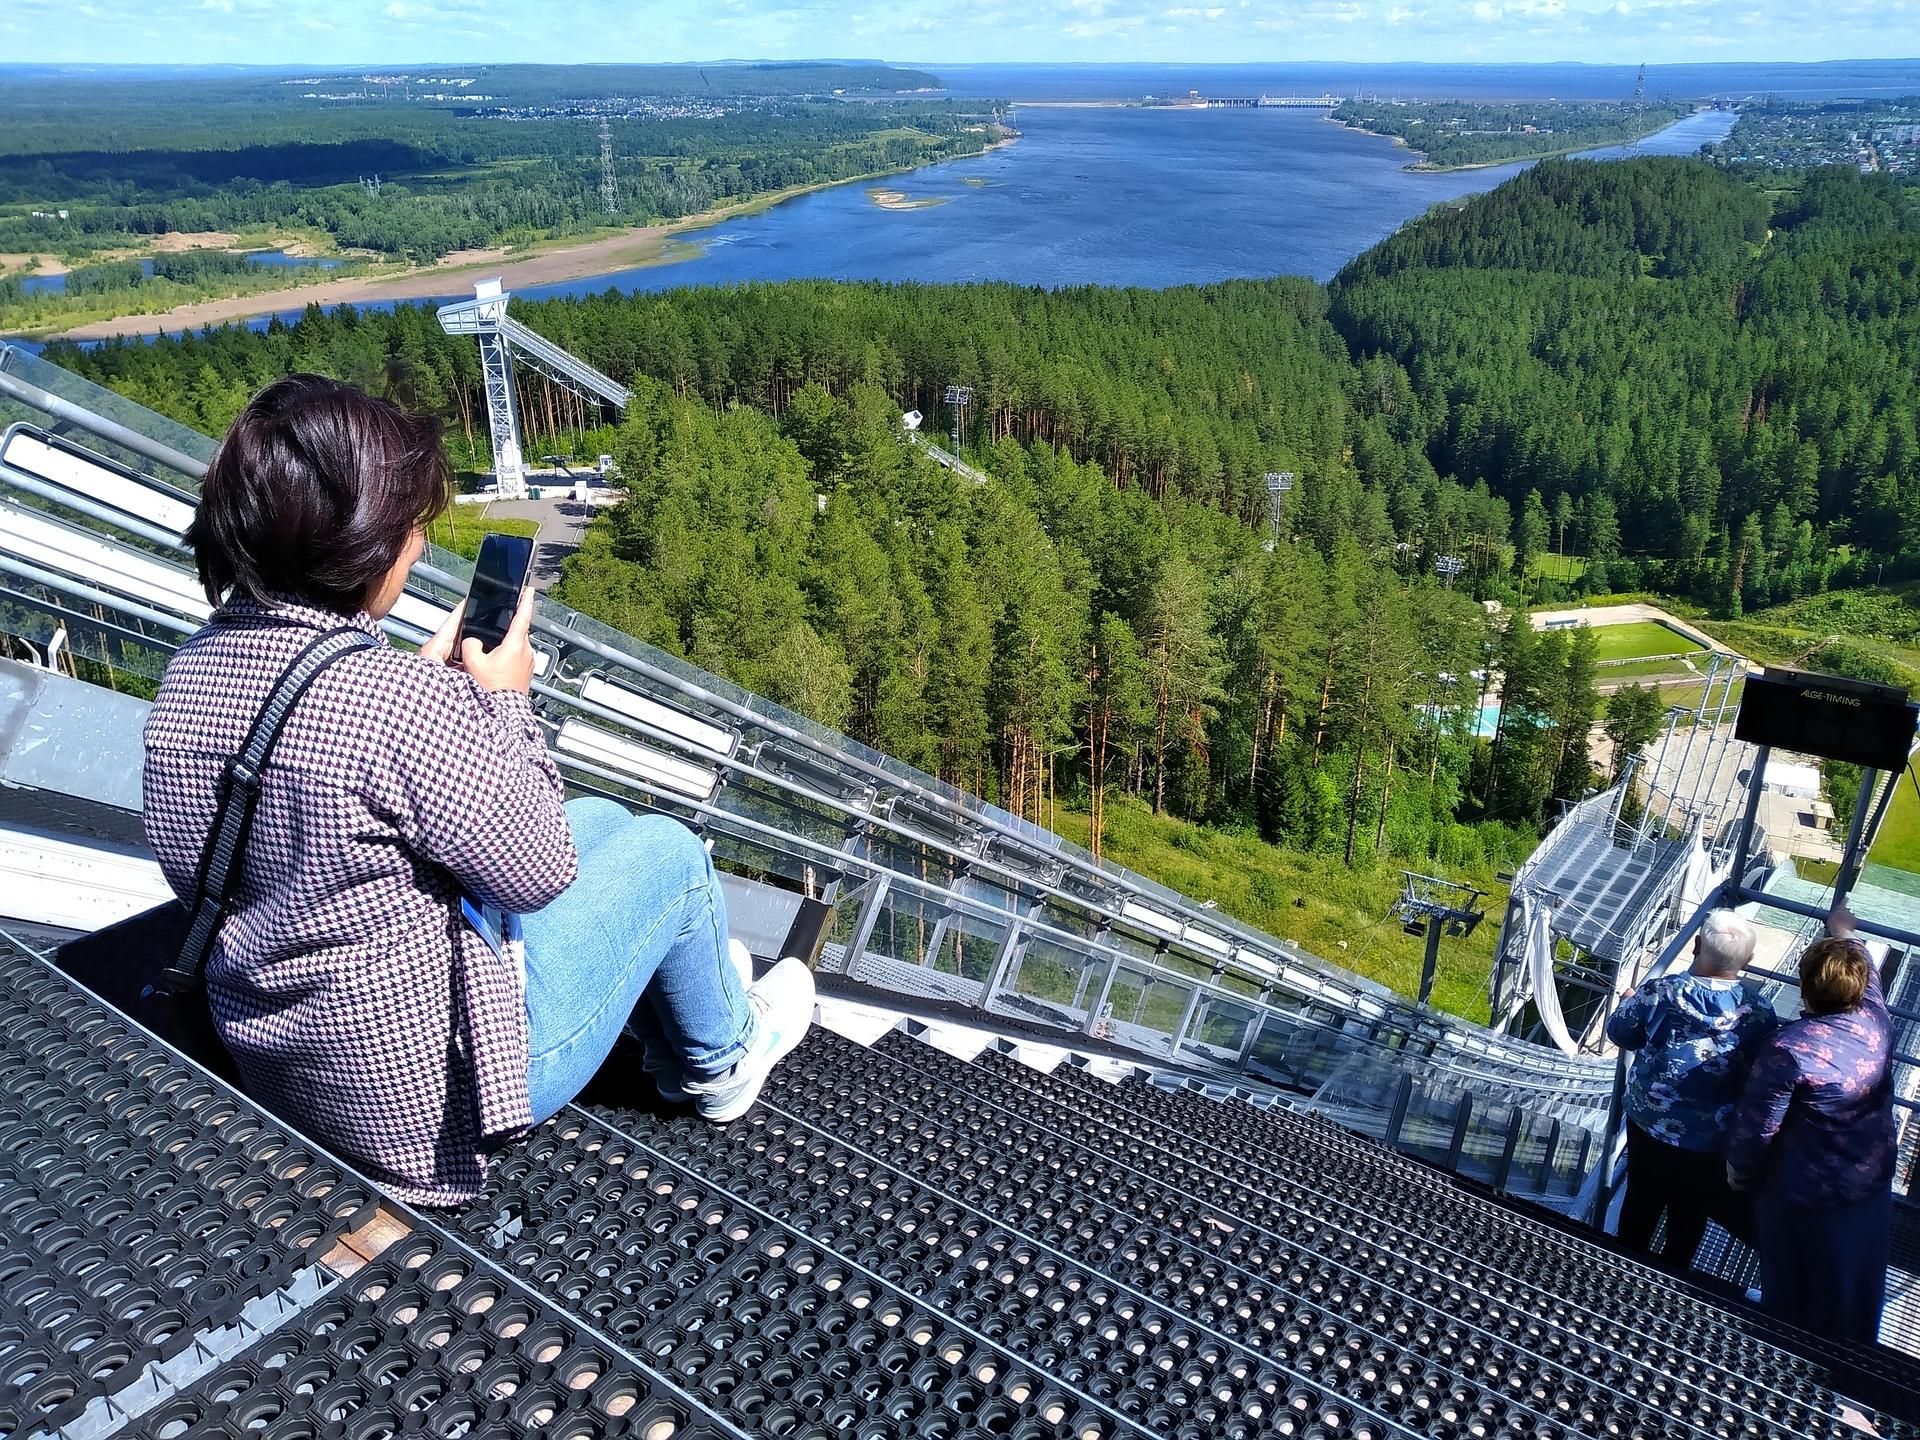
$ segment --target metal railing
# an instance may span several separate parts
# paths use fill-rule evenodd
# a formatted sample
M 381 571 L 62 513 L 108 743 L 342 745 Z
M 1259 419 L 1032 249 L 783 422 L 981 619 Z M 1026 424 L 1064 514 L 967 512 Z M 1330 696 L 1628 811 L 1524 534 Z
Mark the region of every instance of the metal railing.
M 1003 1014 L 1100 1035 L 1162 1057 L 1233 1069 L 1309 1090 L 1349 1054 L 1420 1055 L 1431 1064 L 1513 1084 L 1552 1100 L 1591 1101 L 1607 1093 L 1611 1065 L 1557 1054 L 1427 1009 L 1123 868 L 1094 858 L 1052 833 L 545 599 L 533 637 L 541 658 L 533 696 L 555 759 L 575 787 L 677 815 L 711 839 L 721 865 L 790 892 L 804 890 L 835 900 L 843 923 L 829 962 L 873 984 L 970 1003 Z M 176 522 L 180 512 L 139 506 L 127 486 L 188 506 L 213 444 L 34 357 L 0 346 L 0 404 L 28 417 L 0 453 L 0 599 L 66 628 L 74 652 L 149 674 L 206 616 Z M 437 548 L 417 568 L 386 629 L 404 643 L 422 640 L 465 592 L 469 566 Z

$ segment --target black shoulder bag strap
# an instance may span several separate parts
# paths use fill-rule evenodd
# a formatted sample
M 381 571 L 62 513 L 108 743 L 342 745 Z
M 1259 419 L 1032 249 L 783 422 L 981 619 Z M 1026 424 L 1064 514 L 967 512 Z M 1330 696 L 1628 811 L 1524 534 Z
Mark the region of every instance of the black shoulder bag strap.
M 146 993 L 173 997 L 195 989 L 231 896 L 235 867 L 249 832 L 257 803 L 262 773 L 288 717 L 305 691 L 330 664 L 357 650 L 378 645 L 374 637 L 358 628 L 340 627 L 319 636 L 289 662 L 255 716 L 238 754 L 227 762 L 220 781 L 216 811 L 199 863 L 190 926 L 178 954 Z

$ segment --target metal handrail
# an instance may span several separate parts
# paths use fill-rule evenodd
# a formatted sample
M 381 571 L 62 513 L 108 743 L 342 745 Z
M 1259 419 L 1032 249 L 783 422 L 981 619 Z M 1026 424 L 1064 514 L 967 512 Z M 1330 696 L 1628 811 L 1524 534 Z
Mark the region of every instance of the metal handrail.
M 1303 1001 L 1360 1007 L 1372 1022 L 1413 1030 L 1438 1023 L 1450 1047 L 1526 1074 L 1588 1083 L 1595 1068 L 1425 1012 L 1318 959 L 1120 869 L 1102 865 L 1064 845 L 1039 848 L 1044 859 L 1093 883 L 1090 896 L 980 853 L 962 857 L 971 875 L 1019 897 L 1031 893 L 1110 928 L 1139 929 L 1124 909 L 1131 897 L 1180 921 L 1180 937 L 1147 936 L 1163 949 L 1178 949 L 1197 965 L 1240 974 L 1265 996 L 1275 988 L 1299 992 Z M 994 814 L 989 807 L 970 808 L 928 777 L 915 779 L 831 744 L 809 729 L 579 631 L 571 611 L 562 618 L 539 614 L 535 628 L 546 638 L 673 691 L 708 713 L 723 715 L 816 756 L 832 771 L 857 773 L 895 803 L 905 798 L 940 815 L 962 832 L 985 833 L 1023 853 L 1036 847 L 1039 837 Z M 858 807 L 758 766 L 752 746 L 731 757 L 697 753 L 698 763 L 741 775 L 842 816 L 844 822 L 884 830 L 906 845 L 938 852 L 951 847 L 892 814 L 889 803 Z M 16 377 L 0 375 L 0 391 L 195 479 L 205 475 L 205 463 Z M 549 680 L 541 694 L 684 752 L 691 748 L 682 739 L 592 705 Z M 464 578 L 428 561 L 415 567 L 414 580 L 451 596 L 465 588 Z M 180 539 L 86 507 L 75 507 L 101 521 L 185 554 Z M 1229 949 L 1226 957 L 1184 940 L 1187 933 L 1211 934 Z M 1264 1007 L 1260 998 L 1220 989 L 1218 995 L 1258 1011 Z M 196 628 L 143 612 L 141 617 L 179 631 Z M 125 603 L 96 591 L 85 599 L 134 611 Z M 1153 967 L 1186 986 L 1200 984 L 1197 977 Z M 1312 977 L 1310 987 L 1288 977 L 1295 965 Z M 1146 963 L 1129 952 L 1109 949 L 1132 965 Z M 1011 923 L 1012 911 L 994 911 L 1000 923 Z M 1063 931 L 1077 947 L 1090 944 L 1086 939 Z M 34 583 L 53 584 L 56 578 L 36 573 Z M 1020 928 L 1036 930 L 1023 916 Z

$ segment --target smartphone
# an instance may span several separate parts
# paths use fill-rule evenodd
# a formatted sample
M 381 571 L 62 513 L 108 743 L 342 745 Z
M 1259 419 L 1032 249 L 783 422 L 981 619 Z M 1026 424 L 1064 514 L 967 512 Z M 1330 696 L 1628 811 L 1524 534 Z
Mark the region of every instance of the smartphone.
M 498 647 L 515 617 L 527 582 L 535 547 L 531 538 L 489 533 L 482 541 L 455 651 L 458 655 L 467 638 L 477 638 L 486 650 Z

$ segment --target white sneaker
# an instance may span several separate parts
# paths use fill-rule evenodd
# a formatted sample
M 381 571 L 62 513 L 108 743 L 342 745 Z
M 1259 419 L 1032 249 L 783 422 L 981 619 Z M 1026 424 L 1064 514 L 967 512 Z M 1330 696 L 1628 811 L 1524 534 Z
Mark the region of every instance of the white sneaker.
M 643 1069 L 653 1081 L 662 1099 L 670 1104 L 684 1104 L 691 1098 L 687 1091 L 680 1061 L 667 1045 L 665 1039 L 651 1025 L 648 1029 L 643 1058 Z M 750 992 L 754 984 L 754 961 L 746 945 L 738 939 L 730 938 L 728 942 L 729 958 L 738 976 L 742 990 Z
M 702 1118 L 720 1125 L 738 1118 L 752 1107 L 773 1067 L 802 1041 L 813 1020 L 815 989 L 813 973 L 801 959 L 790 957 L 781 960 L 746 992 L 752 1016 L 747 1053 L 726 1074 L 707 1081 L 686 1081 L 684 1087 Z

